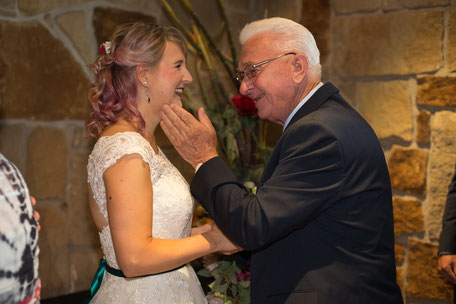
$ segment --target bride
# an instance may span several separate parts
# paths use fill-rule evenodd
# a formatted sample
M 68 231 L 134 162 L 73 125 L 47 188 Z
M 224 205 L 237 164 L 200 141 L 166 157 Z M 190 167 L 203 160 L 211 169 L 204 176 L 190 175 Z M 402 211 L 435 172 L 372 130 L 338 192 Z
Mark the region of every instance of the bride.
M 228 240 L 215 225 L 196 228 L 191 231 L 193 203 L 188 184 L 156 144 L 154 132 L 160 121 L 159 114 L 162 104 L 180 104 L 184 86 L 193 80 L 186 66 L 186 45 L 182 34 L 174 28 L 140 23 L 120 25 L 115 31 L 111 41 L 103 44 L 104 54 L 93 65 L 95 82 L 88 95 L 93 111 L 86 125 L 89 134 L 98 138 L 88 162 L 89 201 L 93 219 L 100 232 L 100 239 L 104 255 L 98 273 L 102 280 L 101 285 L 89 303 L 206 303 L 201 286 L 193 269 L 186 263 L 213 252 L 219 251 L 226 254 L 233 253 L 241 249 Z

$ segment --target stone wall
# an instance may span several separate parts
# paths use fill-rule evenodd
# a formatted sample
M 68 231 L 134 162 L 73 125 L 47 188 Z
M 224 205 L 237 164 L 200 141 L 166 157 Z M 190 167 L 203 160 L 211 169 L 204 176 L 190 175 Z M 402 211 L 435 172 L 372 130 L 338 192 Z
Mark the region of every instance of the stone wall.
M 408 303 L 448 303 L 452 293 L 451 288 L 436 271 L 437 244 L 447 186 L 451 178 L 456 158 L 456 0 L 371 0 L 367 1 L 345 0 L 225 0 L 235 36 L 246 22 L 261 18 L 267 9 L 268 16 L 283 16 L 302 23 L 314 33 L 322 55 L 324 81 L 333 81 L 348 99 L 372 125 L 382 142 L 389 165 L 394 193 L 394 207 L 398 280 Z M 92 223 L 87 205 L 86 172 L 87 158 L 95 142 L 85 136 L 84 123 L 90 111 L 86 98 L 91 75 L 87 65 L 95 59 L 99 44 L 107 39 L 117 24 L 137 20 L 163 24 L 170 24 L 157 0 L 73 0 L 57 1 L 35 0 L 1 0 L 0 8 L 0 152 L 16 164 L 24 175 L 31 192 L 38 200 L 37 209 L 42 215 L 40 238 L 40 272 L 43 283 L 43 299 L 88 289 L 101 254 L 96 229 Z M 189 0 L 212 34 L 216 32 L 220 24 L 215 1 L 203 0 Z M 157 131 L 157 140 L 164 151 L 189 180 L 193 172 L 171 146 L 162 132 Z M 171 4 L 186 25 L 190 24 L 177 0 L 171 0 Z M 272 128 L 270 143 L 280 135 L 280 128 Z M 194 85 L 189 91 L 198 95 Z
M 383 145 L 387 159 L 393 188 L 393 201 L 395 225 L 398 282 L 408 303 L 449 303 L 453 293 L 452 288 L 436 271 L 438 242 L 446 194 L 455 167 L 456 155 L 456 0 L 373 0 L 369 1 L 333 0 L 330 36 L 330 52 L 328 78 L 339 86 L 346 96 L 372 125 Z

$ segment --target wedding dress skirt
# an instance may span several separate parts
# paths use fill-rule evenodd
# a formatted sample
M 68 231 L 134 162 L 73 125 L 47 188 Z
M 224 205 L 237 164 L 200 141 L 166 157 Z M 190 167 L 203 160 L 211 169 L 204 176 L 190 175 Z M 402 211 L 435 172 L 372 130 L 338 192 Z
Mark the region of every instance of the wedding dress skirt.
M 153 215 L 152 234 L 154 238 L 171 239 L 178 239 L 187 237 L 190 233 L 194 203 L 189 190 L 189 185 L 178 171 L 169 161 L 160 149 L 157 155 L 148 142 L 137 132 L 121 132 L 111 136 L 101 137 L 95 145 L 88 162 L 88 179 L 96 202 L 107 223 L 109 223 L 106 202 L 106 196 L 103 178 L 103 174 L 106 169 L 113 165 L 122 157 L 128 155 L 139 155 L 149 165 L 153 191 Z M 125 278 L 114 276 L 105 271 L 102 284 L 90 303 L 167 303 L 171 304 L 188 303 L 207 303 L 199 281 L 191 266 L 187 265 L 176 270 L 160 274 L 136 278 Z M 111 267 L 119 269 L 114 249 L 109 224 L 99 234 L 103 253 L 107 262 Z

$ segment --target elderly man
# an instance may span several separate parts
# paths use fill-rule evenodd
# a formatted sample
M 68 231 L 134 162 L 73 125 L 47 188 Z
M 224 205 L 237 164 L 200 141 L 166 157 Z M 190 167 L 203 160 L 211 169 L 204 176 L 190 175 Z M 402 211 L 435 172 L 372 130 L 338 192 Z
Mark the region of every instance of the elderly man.
M 192 193 L 211 215 L 216 223 L 234 242 L 251 252 L 251 295 L 253 303 L 367 303 L 371 304 L 402 303 L 402 296 L 396 281 L 392 205 L 389 175 L 380 143 L 370 126 L 341 96 L 331 83 L 322 84 L 320 78 L 319 52 L 312 34 L 301 25 L 283 18 L 272 18 L 254 22 L 245 26 L 240 35 L 242 47 L 238 76 L 241 81 L 240 92 L 255 100 L 259 117 L 283 125 L 283 132 L 264 170 L 256 195 L 250 194 L 236 178 L 216 152 L 216 132 L 202 109 L 198 111 L 199 121 L 183 109 L 173 105 L 163 107 L 161 126 L 182 157 L 197 169 L 191 185 Z

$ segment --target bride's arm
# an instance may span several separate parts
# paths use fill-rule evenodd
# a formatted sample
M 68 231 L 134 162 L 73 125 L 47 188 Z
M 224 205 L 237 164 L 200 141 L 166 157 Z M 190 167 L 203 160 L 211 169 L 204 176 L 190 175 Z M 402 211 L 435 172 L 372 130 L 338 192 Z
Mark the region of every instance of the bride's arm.
M 153 189 L 150 177 L 149 165 L 139 156 L 131 155 L 124 158 L 106 170 L 103 177 L 105 183 L 107 204 L 110 228 L 117 260 L 120 268 L 127 277 L 131 277 L 160 272 L 175 268 L 190 261 L 213 252 L 224 250 L 236 251 L 234 246 L 216 229 L 186 238 L 174 240 L 152 238 L 152 219 Z

